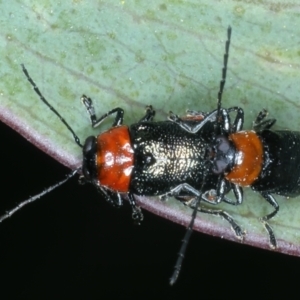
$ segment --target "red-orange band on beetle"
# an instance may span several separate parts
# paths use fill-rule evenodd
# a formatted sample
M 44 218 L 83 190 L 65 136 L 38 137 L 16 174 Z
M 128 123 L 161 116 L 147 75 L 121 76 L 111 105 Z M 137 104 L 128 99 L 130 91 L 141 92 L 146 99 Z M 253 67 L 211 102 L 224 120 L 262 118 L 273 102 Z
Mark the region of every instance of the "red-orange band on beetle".
M 114 127 L 101 134 L 97 138 L 97 167 L 99 184 L 118 192 L 128 192 L 134 161 L 134 152 L 131 146 L 131 142 L 128 127 L 126 126 L 121 126 L 117 127 Z
M 242 186 L 249 186 L 256 180 L 260 173 L 262 168 L 263 158 L 263 147 L 262 143 L 260 139 L 254 131 L 240 131 L 229 136 L 229 139 L 234 143 L 236 150 L 235 164 L 231 172 L 224 177 L 229 181 Z

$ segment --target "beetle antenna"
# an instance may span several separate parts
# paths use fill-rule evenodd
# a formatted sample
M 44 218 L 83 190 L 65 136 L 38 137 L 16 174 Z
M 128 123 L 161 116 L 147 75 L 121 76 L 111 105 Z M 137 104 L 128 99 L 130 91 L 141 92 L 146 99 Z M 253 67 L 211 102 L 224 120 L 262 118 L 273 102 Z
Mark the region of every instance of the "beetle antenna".
M 177 281 L 181 268 L 182 264 L 190 238 L 193 231 L 194 222 L 196 218 L 198 210 L 203 193 L 204 184 L 206 183 L 207 174 L 207 170 L 206 170 L 200 191 L 195 200 L 194 208 L 189 225 L 187 228 L 184 238 L 183 238 L 180 250 L 179 249 L 177 260 L 175 264 L 173 273 L 169 281 L 170 285 L 175 285 L 173 284 Z
M 231 34 L 232 30 L 230 26 L 229 26 L 227 30 L 227 40 L 225 44 L 225 50 L 223 62 L 222 74 L 222 78 L 220 82 L 220 87 L 217 100 L 218 100 L 217 107 L 217 122 L 219 122 L 220 118 L 221 103 L 222 97 L 223 92 L 226 80 L 227 68 L 229 54 L 229 50 L 231 38 Z
M 0 223 L 11 216 L 22 208 L 26 205 L 35 201 L 54 190 L 65 183 L 77 174 L 80 169 L 81 171 L 81 168 L 74 170 L 66 176 L 66 178 L 55 184 L 45 189 L 45 190 L 38 194 L 29 198 L 30 199 L 25 200 L 20 203 L 15 207 L 7 211 L 4 215 L 0 216 Z
M 184 238 L 183 238 L 180 250 L 179 250 L 177 259 L 172 276 L 171 276 L 169 281 L 170 285 L 174 285 L 178 278 L 181 268 L 182 264 L 190 238 L 193 231 L 194 222 L 196 217 L 201 198 L 202 194 L 201 192 L 200 196 L 197 196 L 195 205 L 189 225 L 187 228 Z
M 21 64 L 22 69 L 26 77 L 32 86 L 34 90 L 41 100 L 41 101 L 45 103 L 52 112 L 57 115 L 60 120 L 67 128 L 72 134 L 76 143 L 82 148 L 83 146 L 80 141 L 80 140 L 74 131 L 66 121 L 59 113 L 45 98 L 42 94 L 37 86 L 33 80 L 30 76 L 27 70 L 24 65 L 25 64 Z

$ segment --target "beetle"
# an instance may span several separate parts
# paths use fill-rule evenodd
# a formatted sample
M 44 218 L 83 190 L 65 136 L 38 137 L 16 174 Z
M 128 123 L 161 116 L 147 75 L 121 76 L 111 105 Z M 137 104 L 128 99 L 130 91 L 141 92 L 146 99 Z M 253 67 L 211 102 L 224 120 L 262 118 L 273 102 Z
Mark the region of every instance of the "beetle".
M 82 167 L 71 172 L 66 178 L 37 195 L 26 200 L 0 217 L 0 222 L 9 217 L 24 206 L 38 199 L 42 196 L 63 184 L 78 173 L 80 174 L 79 183 L 92 183 L 104 199 L 115 207 L 121 207 L 123 203 L 123 196 L 127 196 L 132 209 L 132 217 L 138 225 L 143 219 L 143 215 L 140 209 L 136 204 L 134 195 L 153 196 L 158 196 L 162 199 L 173 196 L 194 208 L 194 201 L 184 201 L 183 193 L 193 199 L 198 197 L 208 202 L 206 194 L 214 190 L 217 183 L 215 175 L 208 172 L 207 163 L 207 149 L 211 142 L 211 133 L 216 122 L 217 110 L 210 113 L 196 113 L 190 112 L 186 119 L 183 123 L 187 125 L 198 125 L 197 133 L 190 133 L 183 129 L 181 125 L 175 125 L 173 121 L 153 122 L 155 113 L 152 106 L 148 106 L 145 114 L 140 121 L 129 126 L 123 125 L 124 110 L 120 108 L 115 108 L 97 119 L 91 98 L 83 95 L 81 100 L 86 109 L 93 127 L 99 126 L 105 119 L 114 114 L 116 115 L 111 128 L 97 136 L 89 136 L 82 145 L 79 138 L 70 126 L 58 112 L 44 97 L 30 76 L 23 64 L 22 69 L 26 77 L 44 104 L 50 108 L 73 135 L 75 141 L 83 150 L 83 160 Z M 208 209 L 204 207 L 197 207 L 200 212 L 221 216 L 230 223 L 238 238 L 242 239 L 244 235 L 243 231 L 229 215 L 224 211 Z M 241 110 L 234 107 L 227 112 Z
M 10 216 L 24 206 L 64 183 L 70 178 L 80 173 L 80 183 L 91 183 L 104 198 L 113 206 L 120 207 L 123 203 L 123 195 L 127 196 L 132 209 L 132 217 L 138 225 L 143 219 L 143 215 L 135 200 L 134 195 L 158 196 L 162 199 L 172 196 L 194 209 L 193 215 L 184 240 L 171 282 L 173 284 L 178 276 L 187 243 L 193 227 L 194 220 L 198 211 L 222 217 L 229 222 L 237 238 L 242 240 L 245 233 L 226 211 L 209 209 L 200 205 L 200 200 L 216 205 L 223 202 L 233 205 L 240 205 L 243 201 L 243 188 L 249 186 L 260 193 L 275 210 L 260 219 L 268 233 L 271 248 L 277 248 L 275 235 L 268 221 L 278 213 L 279 206 L 272 193 L 292 197 L 300 194 L 299 181 L 300 170 L 298 166 L 300 137 L 300 132 L 269 130 L 277 120 L 267 118 L 267 110 L 261 111 L 253 123 L 253 130 L 243 131 L 244 111 L 241 107 L 221 108 L 223 90 L 225 85 L 231 33 L 230 26 L 227 32 L 222 78 L 218 95 L 217 109 L 210 112 L 189 111 L 187 116 L 181 118 L 171 112 L 168 121 L 154 122 L 155 111 L 151 106 L 147 107 L 145 115 L 136 123 L 127 126 L 123 125 L 124 110 L 117 107 L 97 119 L 92 100 L 84 94 L 81 99 L 88 113 L 92 126 L 96 128 L 111 115 L 115 115 L 112 127 L 96 136 L 89 136 L 83 145 L 71 127 L 52 105 L 45 99 L 23 65 L 23 72 L 39 97 L 59 118 L 73 135 L 75 141 L 83 150 L 83 160 L 82 167 L 71 172 L 65 179 L 41 193 L 24 201 L 0 218 L 0 222 Z M 231 190 L 235 194 L 235 201 L 226 196 Z M 230 117 L 232 113 L 237 114 L 232 122 Z M 286 176 L 285 172 L 290 172 L 291 176 Z
M 68 123 L 50 103 L 46 100 L 33 80 L 24 65 L 20 65 L 27 79 L 40 99 L 60 120 L 72 134 L 75 141 L 83 150 L 83 161 L 81 167 L 73 171 L 63 180 L 48 188 L 43 192 L 24 201 L 0 217 L 0 222 L 6 219 L 26 205 L 38 199 L 66 182 L 76 174 L 80 174 L 80 183 L 91 183 L 104 198 L 112 205 L 118 207 L 122 206 L 124 194 L 127 197 L 132 209 L 132 217 L 138 225 L 143 219 L 143 215 L 140 209 L 136 204 L 134 195 L 153 196 L 158 196 L 162 199 L 173 196 L 195 209 L 189 229 L 191 228 L 197 211 L 222 217 L 229 222 L 237 237 L 242 240 L 245 234 L 240 227 L 225 211 L 208 209 L 199 205 L 200 200 L 211 203 L 211 193 L 216 190 L 219 179 L 210 169 L 209 150 L 214 138 L 214 134 L 218 126 L 219 112 L 230 114 L 235 111 L 237 116 L 232 126 L 239 129 L 237 122 L 241 119 L 237 117 L 243 114 L 243 109 L 236 107 L 222 110 L 218 109 L 208 113 L 189 111 L 188 115 L 183 119 L 175 121 L 171 112 L 169 120 L 158 122 L 154 121 L 155 112 L 151 105 L 146 108 L 146 114 L 136 123 L 127 126 L 123 124 L 124 109 L 116 108 L 97 118 L 91 98 L 83 95 L 81 100 L 87 112 L 93 128 L 97 127 L 110 116 L 115 115 L 111 129 L 94 136 L 87 137 L 84 145 Z M 225 82 L 231 29 L 229 27 L 222 78 L 218 95 L 218 102 L 220 103 Z M 181 268 L 177 265 L 175 274 L 176 279 Z M 191 127 L 198 129 L 193 132 L 186 129 Z M 222 200 L 230 202 L 224 194 Z
M 99 193 L 113 206 L 120 207 L 123 203 L 123 195 L 126 195 L 132 208 L 133 219 L 139 224 L 143 218 L 142 212 L 135 202 L 134 195 L 153 196 L 158 196 L 163 199 L 170 196 L 174 196 L 189 205 L 192 201 L 184 201 L 187 195 L 192 199 L 197 197 L 211 204 L 210 193 L 216 189 L 218 178 L 207 168 L 210 162 L 207 158 L 215 129 L 218 122 L 220 108 L 208 113 L 202 112 L 188 111 L 188 115 L 179 122 L 174 120 L 172 111 L 168 120 L 159 122 L 154 121 L 155 112 L 152 106 L 147 106 L 145 115 L 137 122 L 129 126 L 123 125 L 124 109 L 117 107 L 97 118 L 91 98 L 84 95 L 80 98 L 88 114 L 92 127 L 96 128 L 108 117 L 115 115 L 112 127 L 96 136 L 88 136 L 83 145 L 72 128 L 54 107 L 44 97 L 22 63 L 22 69 L 27 79 L 40 99 L 60 120 L 72 134 L 76 144 L 82 148 L 83 154 L 82 167 L 72 171 L 67 178 L 47 189 L 42 193 L 24 201 L 1 217 L 0 222 L 9 217 L 25 205 L 36 200 L 46 193 L 56 188 L 77 174 L 80 174 L 80 183 L 92 183 Z M 228 31 L 228 38 L 225 49 L 223 74 L 218 95 L 218 103 L 220 103 L 225 83 L 231 30 L 229 26 Z M 239 226 L 224 212 L 211 210 L 199 207 L 199 211 L 224 217 L 233 227 L 238 237 L 242 238 L 243 234 Z M 229 114 L 236 111 L 237 116 L 232 126 L 237 128 L 238 116 L 243 115 L 243 110 L 237 106 L 221 110 Z M 197 128 L 193 131 L 186 130 L 190 127 Z M 223 197 L 226 202 L 227 197 Z

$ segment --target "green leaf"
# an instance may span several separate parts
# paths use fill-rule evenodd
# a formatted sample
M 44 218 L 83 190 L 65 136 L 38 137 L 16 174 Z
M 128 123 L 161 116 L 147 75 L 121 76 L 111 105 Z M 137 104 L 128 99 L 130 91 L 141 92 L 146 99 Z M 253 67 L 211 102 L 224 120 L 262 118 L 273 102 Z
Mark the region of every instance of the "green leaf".
M 187 109 L 210 111 L 216 108 L 216 100 L 220 81 L 227 27 L 231 24 L 233 31 L 228 71 L 223 101 L 223 107 L 240 106 L 245 110 L 246 118 L 245 128 L 250 130 L 252 121 L 263 108 L 267 109 L 272 117 L 277 119 L 276 129 L 298 130 L 300 123 L 299 116 L 299 48 L 298 44 L 300 23 L 297 1 L 281 2 L 272 0 L 267 2 L 217 1 L 143 1 L 118 1 L 113 4 L 109 1 L 66 1 L 58 4 L 53 1 L 26 2 L 13 0 L 0 3 L 1 11 L 0 111 L 1 119 L 43 150 L 72 169 L 81 164 L 81 149 L 75 144 L 71 134 L 57 118 L 40 100 L 34 92 L 22 72 L 19 64 L 23 63 L 45 97 L 61 113 L 83 142 L 88 135 L 99 133 L 99 129 L 92 130 L 87 116 L 80 102 L 80 97 L 83 93 L 94 99 L 97 115 L 102 114 L 117 106 L 125 108 L 125 124 L 135 123 L 142 116 L 146 105 L 152 104 L 157 112 L 157 120 L 165 120 L 169 109 L 182 116 Z M 239 208 L 225 205 L 217 207 L 227 210 L 247 232 L 244 242 L 269 249 L 268 236 L 258 219 L 273 210 L 260 195 L 246 188 L 245 201 Z M 270 221 L 279 243 L 279 251 L 299 256 L 300 230 L 300 218 L 297 213 L 299 199 L 286 199 L 276 196 L 280 206 L 280 214 Z M 178 222 L 188 224 L 192 212 L 173 199 L 164 204 L 155 199 L 141 199 L 141 205 L 145 208 Z M 199 213 L 195 226 L 197 230 L 236 240 L 226 221 Z M 101 126 L 101 131 L 111 126 L 111 119 Z

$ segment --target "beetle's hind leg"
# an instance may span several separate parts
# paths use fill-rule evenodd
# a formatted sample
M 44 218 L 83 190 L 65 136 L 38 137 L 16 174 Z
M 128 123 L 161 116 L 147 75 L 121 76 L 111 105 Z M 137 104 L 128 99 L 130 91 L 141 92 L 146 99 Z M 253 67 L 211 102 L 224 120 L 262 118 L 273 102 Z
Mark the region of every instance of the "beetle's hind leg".
M 261 192 L 261 194 L 264 198 L 274 209 L 271 213 L 261 218 L 260 219 L 260 220 L 263 224 L 269 235 L 270 248 L 275 249 L 277 248 L 277 243 L 275 235 L 272 228 L 271 227 L 268 222 L 271 219 L 277 214 L 279 210 L 279 206 L 277 202 L 273 196 L 267 193 L 265 193 Z
M 242 241 L 244 238 L 246 233 L 245 232 L 226 211 L 221 210 L 209 209 L 202 206 L 198 206 L 198 211 L 202 213 L 209 214 L 225 219 L 230 225 L 237 238 Z M 194 208 L 194 205 L 192 204 L 188 205 L 192 208 Z
M 190 199 L 187 201 L 182 201 L 182 203 L 194 209 L 197 201 L 197 197 L 201 199 L 202 195 L 202 193 L 195 189 L 190 185 L 186 183 L 179 185 L 175 188 L 170 191 L 166 196 L 172 196 L 177 198 L 180 199 L 182 195 L 182 193 L 187 193 L 190 195 Z M 198 211 L 204 213 L 224 218 L 230 225 L 235 234 L 238 239 L 243 240 L 245 233 L 241 228 L 230 215 L 226 212 L 222 210 L 220 210 L 208 209 L 202 206 L 198 205 Z

